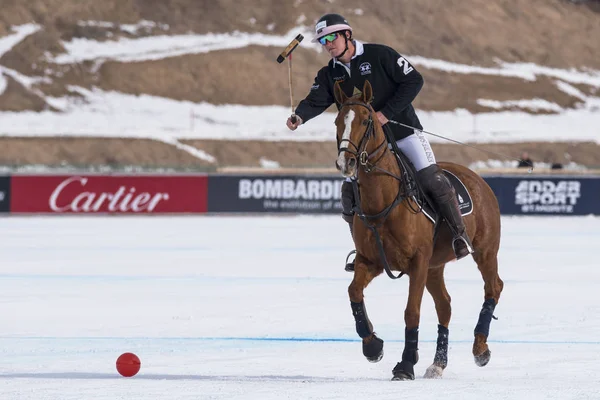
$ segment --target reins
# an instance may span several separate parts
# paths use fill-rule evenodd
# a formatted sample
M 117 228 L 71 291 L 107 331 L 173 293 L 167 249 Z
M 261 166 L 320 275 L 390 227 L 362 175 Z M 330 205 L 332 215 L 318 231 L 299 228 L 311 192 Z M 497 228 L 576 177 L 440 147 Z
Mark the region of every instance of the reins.
M 399 182 L 398 191 L 393 201 L 381 211 L 375 214 L 366 214 L 362 212 L 357 176 L 351 180 L 354 194 L 356 200 L 353 210 L 365 225 L 372 232 L 376 239 L 380 255 L 386 274 L 392 279 L 398 279 L 406 273 L 401 270 L 399 275 L 394 275 L 387 260 L 378 228 L 382 226 L 393 209 L 400 204 L 408 197 L 414 196 L 415 188 L 408 185 L 408 168 L 398 156 L 394 155 L 398 164 L 401 174 L 405 174 L 405 180 L 400 176 L 377 165 L 383 158 L 389 149 L 388 145 L 389 141 L 384 131 L 384 139 L 370 155 L 366 150 L 367 146 L 371 137 L 375 137 L 372 115 L 373 111 L 371 107 L 367 104 L 362 102 L 353 101 L 344 103 L 341 107 L 356 105 L 367 108 L 369 112 L 369 118 L 362 123 L 366 126 L 365 133 L 358 145 L 348 139 L 345 139 L 355 150 L 345 147 L 339 147 L 338 151 L 338 155 L 343 152 L 347 152 L 353 155 L 359 163 L 356 174 L 358 174 L 358 168 L 363 167 L 365 173 L 370 173 L 374 171 L 391 176 Z M 395 142 L 391 141 L 391 146 L 398 155 L 398 149 Z M 421 210 L 415 210 L 409 205 L 410 210 L 416 212 Z M 378 223 L 370 222 L 380 220 Z M 375 161 L 371 162 L 375 157 Z

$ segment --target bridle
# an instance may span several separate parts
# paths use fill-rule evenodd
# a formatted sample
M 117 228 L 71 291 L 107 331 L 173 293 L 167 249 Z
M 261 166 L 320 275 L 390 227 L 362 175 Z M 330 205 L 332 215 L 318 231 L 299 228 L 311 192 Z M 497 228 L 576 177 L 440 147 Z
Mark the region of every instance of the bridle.
M 366 108 L 369 113 L 368 118 L 362 121 L 362 125 L 366 126 L 366 130 L 358 145 L 349 139 L 342 139 L 338 145 L 338 156 L 343 153 L 346 152 L 353 156 L 365 170 L 366 173 L 371 172 L 376 165 L 383 156 L 387 145 L 387 141 L 385 137 L 381 144 L 377 146 L 376 150 L 370 154 L 367 153 L 366 148 L 371 138 L 374 137 L 373 114 L 373 109 L 368 104 L 358 101 L 351 101 L 343 104 L 342 108 L 348 106 L 357 105 Z M 382 153 L 373 163 L 369 162 L 374 158 L 377 157 L 378 153 Z M 347 142 L 349 146 L 342 147 L 343 142 Z
M 378 166 L 377 165 L 383 158 L 387 151 L 390 151 L 387 138 L 384 131 L 384 137 L 382 143 L 378 145 L 374 151 L 369 154 L 366 149 L 370 140 L 375 137 L 375 131 L 373 121 L 373 115 L 374 111 L 372 107 L 366 103 L 359 101 L 350 101 L 342 104 L 340 110 L 345 107 L 355 105 L 363 107 L 367 109 L 369 113 L 368 118 L 362 121 L 362 125 L 366 127 L 363 136 L 358 144 L 349 139 L 342 139 L 338 144 L 338 156 L 345 152 L 350 154 L 357 160 L 359 164 L 351 181 L 354 193 L 355 200 L 354 211 L 365 225 L 374 235 L 378 245 L 382 262 L 385 270 L 388 276 L 393 279 L 397 279 L 404 275 L 404 271 L 396 276 L 392 272 L 387 261 L 378 228 L 382 226 L 390 213 L 397 206 L 402 203 L 405 198 L 414 197 L 413 191 L 407 184 L 407 179 L 402 179 L 402 177 Z M 379 213 L 368 215 L 364 214 L 361 208 L 360 194 L 357 181 L 358 171 L 361 166 L 367 174 L 368 173 L 375 171 L 388 175 L 396 179 L 399 183 L 398 192 L 393 202 L 386 207 Z M 407 167 L 400 158 L 393 156 L 397 160 L 400 171 L 400 175 L 406 176 Z M 410 205 L 407 207 L 413 211 L 420 212 L 421 210 L 414 210 Z M 391 147 L 398 151 L 394 143 Z M 346 146 L 344 142 L 348 142 Z M 378 221 L 377 223 L 371 221 Z
M 366 103 L 359 101 L 351 101 L 343 104 L 341 108 L 348 106 L 357 105 L 366 108 L 369 113 L 368 118 L 362 121 L 362 125 L 367 127 L 358 145 L 349 139 L 342 139 L 338 145 L 338 156 L 345 152 L 351 154 L 363 168 L 367 174 L 375 170 L 393 177 L 399 181 L 403 181 L 401 177 L 387 170 L 381 168 L 376 166 L 388 150 L 388 139 L 384 137 L 382 141 L 370 155 L 366 150 L 369 143 L 370 139 L 375 137 L 373 121 L 373 108 Z M 354 178 L 359 173 L 357 167 Z M 345 141 L 348 145 L 341 147 Z

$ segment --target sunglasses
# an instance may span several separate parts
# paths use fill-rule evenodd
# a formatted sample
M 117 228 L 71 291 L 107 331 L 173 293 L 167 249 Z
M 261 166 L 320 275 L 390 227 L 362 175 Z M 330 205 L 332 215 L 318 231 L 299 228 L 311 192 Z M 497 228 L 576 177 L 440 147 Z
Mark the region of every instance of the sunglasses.
M 332 42 L 340 35 L 336 32 L 322 37 L 318 39 L 321 45 L 326 45 L 327 42 Z

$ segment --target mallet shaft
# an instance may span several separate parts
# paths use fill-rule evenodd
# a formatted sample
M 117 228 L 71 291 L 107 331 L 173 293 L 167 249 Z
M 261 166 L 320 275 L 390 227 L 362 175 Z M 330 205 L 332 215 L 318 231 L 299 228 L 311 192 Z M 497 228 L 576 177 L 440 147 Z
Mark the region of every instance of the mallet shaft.
M 282 63 L 286 58 L 288 59 L 289 75 L 289 80 L 290 102 L 292 114 L 291 120 L 295 124 L 297 120 L 295 115 L 293 115 L 294 111 L 293 98 L 292 71 L 292 56 L 291 54 L 294 50 L 304 38 L 302 34 L 298 34 L 277 58 L 277 63 Z

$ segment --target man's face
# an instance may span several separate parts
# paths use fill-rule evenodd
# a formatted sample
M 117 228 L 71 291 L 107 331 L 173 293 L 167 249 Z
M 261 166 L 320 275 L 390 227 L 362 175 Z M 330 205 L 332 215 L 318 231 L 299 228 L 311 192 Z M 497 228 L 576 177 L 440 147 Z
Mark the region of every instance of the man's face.
M 344 33 L 342 32 L 337 32 L 325 36 L 319 39 L 319 41 L 328 52 L 331 57 L 337 57 L 345 50 L 345 46 Z

